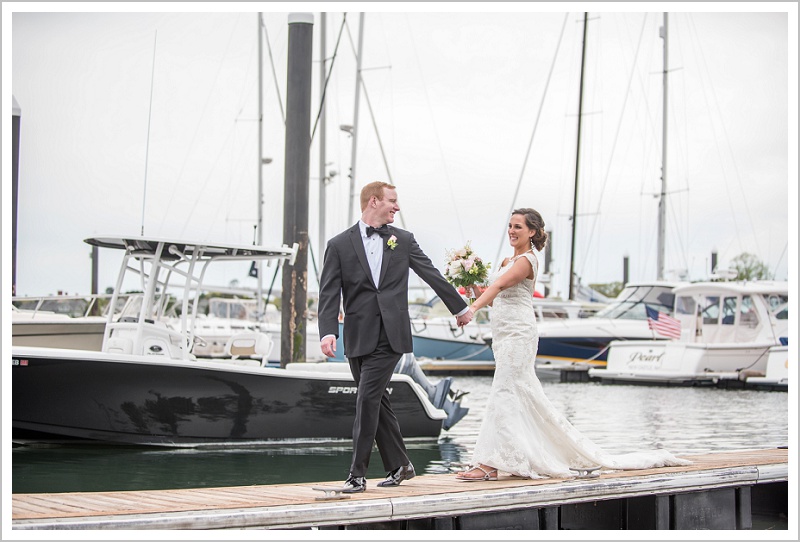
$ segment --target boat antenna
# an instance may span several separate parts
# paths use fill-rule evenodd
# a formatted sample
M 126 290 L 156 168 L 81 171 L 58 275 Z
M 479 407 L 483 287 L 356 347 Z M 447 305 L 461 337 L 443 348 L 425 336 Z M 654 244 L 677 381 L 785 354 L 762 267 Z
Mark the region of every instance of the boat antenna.
M 154 44 L 153 61 L 151 69 L 151 81 L 150 98 L 148 120 L 147 137 L 145 163 L 143 196 L 141 226 L 141 236 L 144 236 L 144 222 L 146 202 L 146 187 L 148 163 L 149 151 L 149 141 L 152 112 L 153 91 L 154 81 L 154 72 L 157 38 L 157 29 L 154 36 Z

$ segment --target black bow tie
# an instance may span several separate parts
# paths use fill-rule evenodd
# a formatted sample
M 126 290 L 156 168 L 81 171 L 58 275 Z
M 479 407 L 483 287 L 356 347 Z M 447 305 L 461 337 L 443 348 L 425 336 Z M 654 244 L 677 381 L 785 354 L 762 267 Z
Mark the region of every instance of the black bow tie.
M 389 231 L 388 226 L 385 224 L 377 228 L 371 226 L 367 226 L 366 233 L 367 237 L 370 237 L 374 233 L 378 233 L 382 237 L 387 237 L 391 235 Z

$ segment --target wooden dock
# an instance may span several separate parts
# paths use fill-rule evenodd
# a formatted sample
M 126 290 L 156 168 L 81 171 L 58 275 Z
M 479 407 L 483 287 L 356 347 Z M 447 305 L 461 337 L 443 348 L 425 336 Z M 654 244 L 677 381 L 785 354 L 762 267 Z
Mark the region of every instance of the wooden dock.
M 12 495 L 12 529 L 389 529 L 485 529 L 496 528 L 547 529 L 750 529 L 754 515 L 788 515 L 788 448 L 777 448 L 685 456 L 694 462 L 689 466 L 630 471 L 611 471 L 594 478 L 532 480 L 502 475 L 497 482 L 468 483 L 456 481 L 453 474 L 420 475 L 396 488 L 377 488 L 377 480 L 368 480 L 367 491 L 341 499 L 321 500 L 323 493 L 310 489 L 314 486 L 340 488 L 341 482 L 300 485 L 292 484 L 193 489 Z

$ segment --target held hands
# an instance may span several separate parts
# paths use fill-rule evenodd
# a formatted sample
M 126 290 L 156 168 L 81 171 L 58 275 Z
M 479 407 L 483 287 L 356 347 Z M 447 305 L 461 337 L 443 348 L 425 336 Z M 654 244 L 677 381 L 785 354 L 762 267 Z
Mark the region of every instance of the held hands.
M 470 323 L 474 316 L 474 310 L 470 307 L 463 315 L 456 317 L 457 324 L 459 327 L 463 327 Z

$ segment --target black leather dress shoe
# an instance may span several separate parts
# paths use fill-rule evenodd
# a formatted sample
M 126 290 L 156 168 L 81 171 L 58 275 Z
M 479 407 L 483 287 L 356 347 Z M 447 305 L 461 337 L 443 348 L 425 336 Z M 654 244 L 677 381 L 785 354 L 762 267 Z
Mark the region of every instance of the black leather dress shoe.
M 378 487 L 391 487 L 400 485 L 401 481 L 412 479 L 416 474 L 413 465 L 410 463 L 406 466 L 402 466 L 389 473 L 384 481 L 377 483 Z
M 366 489 L 366 481 L 364 477 L 357 477 L 349 476 L 345 482 L 341 493 L 355 493 L 364 492 Z

